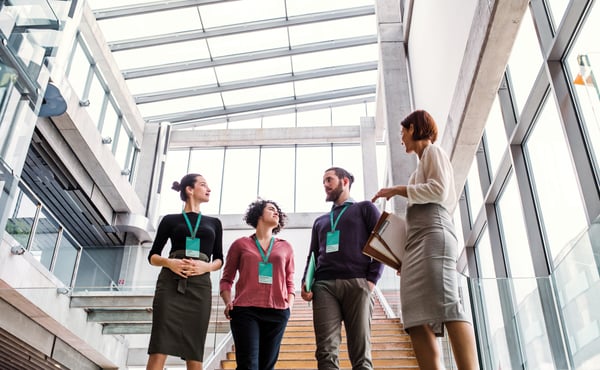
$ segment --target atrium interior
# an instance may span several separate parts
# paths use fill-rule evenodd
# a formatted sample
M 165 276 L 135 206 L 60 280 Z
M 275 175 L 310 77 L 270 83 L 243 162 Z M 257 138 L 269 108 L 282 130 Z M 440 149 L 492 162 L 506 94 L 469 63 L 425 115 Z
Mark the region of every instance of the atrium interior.
M 297 288 L 301 285 L 314 218 L 331 210 L 323 192 L 322 172 L 335 165 L 354 173 L 353 199 L 370 199 L 380 187 L 406 183 L 417 164 L 416 156 L 406 153 L 400 141 L 400 121 L 416 108 L 429 111 L 441 129 L 437 143 L 451 159 L 459 201 L 453 213 L 459 244 L 460 291 L 476 332 L 480 369 L 596 369 L 600 358 L 600 89 L 598 85 L 600 9 L 597 0 L 469 0 L 451 3 L 432 0 L 7 0 L 0 3 L 0 301 L 0 369 L 145 369 L 154 288 L 159 269 L 147 261 L 158 223 L 164 215 L 181 212 L 182 202 L 170 186 L 188 172 L 202 173 L 211 188 L 211 199 L 201 211 L 222 220 L 224 253 L 235 239 L 253 232 L 241 219 L 248 205 L 257 198 L 276 200 L 290 220 L 280 235 L 294 246 Z M 211 322 L 204 368 L 215 370 L 231 335 L 221 319 Z M 393 317 L 401 317 L 398 275 L 387 267 L 375 290 Z M 407 202 L 396 199 L 376 203 L 380 210 L 404 215 Z M 211 273 L 215 316 L 223 315 L 218 293 L 219 271 Z M 169 358 L 168 369 L 185 369 L 183 360 Z M 449 351 L 444 351 L 446 368 L 455 368 Z

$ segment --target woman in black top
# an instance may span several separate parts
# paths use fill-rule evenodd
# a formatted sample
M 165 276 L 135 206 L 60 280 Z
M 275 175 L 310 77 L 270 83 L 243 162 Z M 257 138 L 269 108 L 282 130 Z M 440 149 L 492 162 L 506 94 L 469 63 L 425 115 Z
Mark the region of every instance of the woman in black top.
M 221 268 L 223 259 L 222 244 L 222 226 L 219 219 L 201 215 L 200 210 L 201 203 L 209 201 L 210 189 L 202 176 L 197 174 L 188 174 L 179 181 L 173 183 L 172 189 L 180 192 L 180 197 L 185 203 L 182 213 L 165 215 L 159 225 L 153 245 L 148 257 L 151 265 L 163 267 L 157 280 L 153 306 L 152 332 L 148 349 L 149 358 L 147 365 L 148 370 L 163 369 L 168 354 L 185 359 L 187 370 L 202 370 L 205 340 L 211 311 L 212 293 L 210 272 Z M 168 258 L 160 256 L 168 239 L 172 242 Z

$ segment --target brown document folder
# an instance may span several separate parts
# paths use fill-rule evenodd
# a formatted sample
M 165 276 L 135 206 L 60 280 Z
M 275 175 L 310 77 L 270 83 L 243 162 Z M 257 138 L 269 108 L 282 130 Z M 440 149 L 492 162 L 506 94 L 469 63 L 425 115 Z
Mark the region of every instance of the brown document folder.
M 405 221 L 402 217 L 384 211 L 373 230 L 367 242 L 363 248 L 363 253 L 397 270 L 400 270 L 406 241 L 406 226 Z

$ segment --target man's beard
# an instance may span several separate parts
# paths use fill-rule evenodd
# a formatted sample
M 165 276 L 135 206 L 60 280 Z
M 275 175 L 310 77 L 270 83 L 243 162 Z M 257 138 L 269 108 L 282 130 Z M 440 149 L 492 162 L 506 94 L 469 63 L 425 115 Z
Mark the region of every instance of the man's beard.
M 331 201 L 336 202 L 339 198 L 343 191 L 343 187 L 341 183 L 341 181 L 337 188 L 333 189 L 331 192 L 327 193 L 326 197 L 326 201 Z

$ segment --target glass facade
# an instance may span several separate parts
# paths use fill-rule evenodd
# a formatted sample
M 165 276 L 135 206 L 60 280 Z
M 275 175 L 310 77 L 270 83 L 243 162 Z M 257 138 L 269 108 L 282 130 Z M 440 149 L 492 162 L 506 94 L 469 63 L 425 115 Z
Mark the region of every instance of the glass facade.
M 474 246 L 478 270 L 470 279 L 475 322 L 483 367 L 487 369 L 595 369 L 600 351 L 600 335 L 595 306 L 600 298 L 598 280 L 600 265 L 598 261 L 597 211 L 599 199 L 597 148 L 599 96 L 595 84 L 593 56 L 586 55 L 598 43 L 590 36 L 598 32 L 598 4 L 591 2 L 584 6 L 567 6 L 565 2 L 548 1 L 544 6 L 530 6 L 524 17 L 507 66 L 506 83 L 502 83 L 488 117 L 483 142 L 469 173 L 465 189 L 471 215 L 485 217 L 464 236 L 468 246 Z M 559 42 L 560 38 L 570 39 L 573 43 Z

